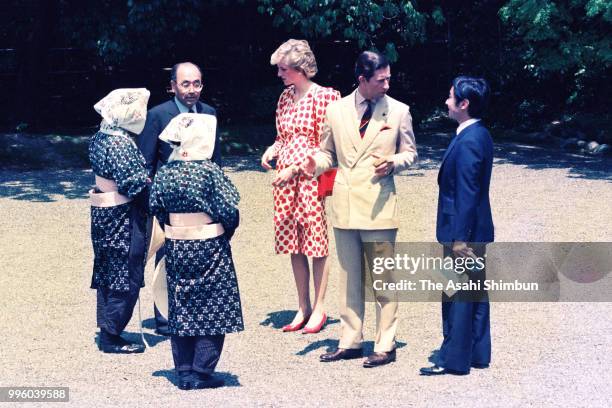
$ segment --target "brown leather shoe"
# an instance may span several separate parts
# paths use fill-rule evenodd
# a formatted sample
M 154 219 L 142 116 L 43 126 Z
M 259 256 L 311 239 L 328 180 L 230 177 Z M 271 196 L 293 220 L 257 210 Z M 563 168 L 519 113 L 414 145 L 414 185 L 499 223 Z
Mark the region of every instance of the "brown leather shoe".
M 367 357 L 363 364 L 364 368 L 370 368 L 388 364 L 396 360 L 396 353 L 395 349 L 388 352 L 376 352 Z
M 320 362 L 331 362 L 341 360 L 345 360 L 359 358 L 363 356 L 363 352 L 362 349 L 350 349 L 338 348 L 336 351 L 330 352 L 324 354 L 320 356 Z

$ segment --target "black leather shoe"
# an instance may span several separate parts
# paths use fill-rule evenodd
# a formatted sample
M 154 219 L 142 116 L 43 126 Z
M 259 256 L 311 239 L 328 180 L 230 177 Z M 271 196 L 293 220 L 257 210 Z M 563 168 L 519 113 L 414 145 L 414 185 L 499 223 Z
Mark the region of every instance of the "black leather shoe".
M 130 343 L 124 340 L 126 343 L 110 343 L 112 344 L 103 343 L 99 345 L 100 350 L 105 353 L 122 354 L 127 354 L 144 353 L 145 349 L 144 345 L 139 344 L 135 343 Z
M 105 331 L 106 330 L 101 330 L 99 337 L 99 348 L 102 352 L 106 353 L 121 354 L 126 354 L 143 353 L 145 349 L 144 345 L 139 344 L 130 342 L 124 339 L 119 335 L 112 334 Z
M 359 358 L 363 357 L 363 353 L 362 349 L 349 349 L 339 348 L 333 352 L 329 352 L 320 356 L 320 362 L 331 362 L 341 360 L 345 360 Z
M 469 373 L 465 372 L 459 372 L 435 365 L 431 367 L 424 367 L 420 369 L 420 374 L 426 376 L 430 376 L 450 374 L 457 375 L 466 375 Z
M 363 367 L 370 368 L 388 364 L 396 360 L 396 353 L 395 349 L 389 352 L 376 352 L 367 357 L 363 364 Z
M 192 389 L 202 389 L 217 388 L 225 385 L 224 381 L 221 379 L 213 376 L 209 374 L 195 373 L 194 378 L 192 385 Z
M 178 376 L 179 378 L 178 382 L 177 387 L 182 390 L 188 390 L 192 389 L 193 385 L 193 374 L 191 370 L 186 370 L 188 371 L 180 371 Z

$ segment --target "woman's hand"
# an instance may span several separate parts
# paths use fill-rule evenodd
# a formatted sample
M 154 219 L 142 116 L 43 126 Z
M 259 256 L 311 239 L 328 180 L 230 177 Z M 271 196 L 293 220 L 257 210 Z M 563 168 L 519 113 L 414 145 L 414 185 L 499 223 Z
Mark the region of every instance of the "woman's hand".
M 278 172 L 272 184 L 273 186 L 278 187 L 282 187 L 299 173 L 297 166 L 293 165 Z
M 308 178 L 312 178 L 316 169 L 316 163 L 312 154 L 308 154 L 300 166 L 300 169 L 304 175 Z
M 273 169 L 269 163 L 269 162 L 274 159 L 274 155 L 272 149 L 268 148 L 264 153 L 262 156 L 261 161 L 261 165 L 264 169 L 269 170 Z

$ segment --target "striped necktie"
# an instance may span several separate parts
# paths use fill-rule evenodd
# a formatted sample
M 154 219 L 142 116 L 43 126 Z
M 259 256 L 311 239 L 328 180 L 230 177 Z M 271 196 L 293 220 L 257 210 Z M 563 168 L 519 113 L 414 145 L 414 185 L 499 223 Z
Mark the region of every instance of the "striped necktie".
M 366 99 L 364 103 L 367 103 L 367 107 L 361 119 L 359 128 L 359 132 L 362 140 L 366 132 L 367 128 L 372 115 L 372 102 Z

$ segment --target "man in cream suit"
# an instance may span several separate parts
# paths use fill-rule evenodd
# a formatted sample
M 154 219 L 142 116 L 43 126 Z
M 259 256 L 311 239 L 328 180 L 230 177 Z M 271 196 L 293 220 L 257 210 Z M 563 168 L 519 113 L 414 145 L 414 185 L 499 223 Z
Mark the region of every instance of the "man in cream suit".
M 319 360 L 326 362 L 362 357 L 363 327 L 365 304 L 362 273 L 364 253 L 370 252 L 363 243 L 374 242 L 374 252 L 392 255 L 399 223 L 396 192 L 393 175 L 409 167 L 417 158 L 417 154 L 410 113 L 408 106 L 386 95 L 391 77 L 389 62 L 383 55 L 367 51 L 360 54 L 355 64 L 355 76 L 358 82 L 358 88 L 348 96 L 327 106 L 327 121 L 321 141 L 321 150 L 313 156 L 307 157 L 300 168 L 304 174 L 316 176 L 333 167 L 338 168 L 333 190 L 332 219 L 340 268 L 341 306 L 341 336 L 338 349 L 322 355 Z M 363 363 L 364 367 L 375 367 L 395 361 L 395 336 L 397 325 L 397 300 L 393 297 L 376 294 L 377 325 L 374 352 Z

